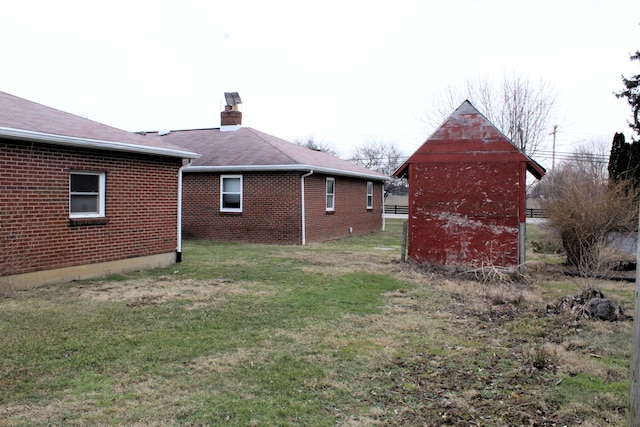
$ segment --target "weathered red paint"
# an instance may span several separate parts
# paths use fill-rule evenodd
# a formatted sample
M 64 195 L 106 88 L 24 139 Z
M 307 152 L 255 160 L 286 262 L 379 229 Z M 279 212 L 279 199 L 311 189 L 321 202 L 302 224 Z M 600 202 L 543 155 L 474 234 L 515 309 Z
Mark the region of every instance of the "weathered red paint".
M 409 178 L 409 241 L 408 258 L 416 262 L 458 267 L 515 266 L 521 259 L 519 252 L 520 224 L 525 222 L 526 175 L 527 169 L 539 178 L 544 174 L 544 170 L 520 151 L 496 128 L 466 100 L 394 175 Z

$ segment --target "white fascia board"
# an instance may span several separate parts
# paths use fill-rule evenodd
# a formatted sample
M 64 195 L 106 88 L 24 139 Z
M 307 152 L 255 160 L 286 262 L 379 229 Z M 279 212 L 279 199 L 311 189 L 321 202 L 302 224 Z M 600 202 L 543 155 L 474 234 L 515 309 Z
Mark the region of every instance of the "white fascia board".
M 383 176 L 376 174 L 371 174 L 355 172 L 338 169 L 313 166 L 314 165 L 290 164 L 283 165 L 237 165 L 215 166 L 190 166 L 182 170 L 186 173 L 208 172 L 213 173 L 242 172 L 267 172 L 290 171 L 297 171 L 306 172 L 313 171 L 316 173 L 351 177 L 379 181 L 390 181 L 389 177 Z
M 128 152 L 181 158 L 188 159 L 195 159 L 201 156 L 194 152 L 157 147 L 153 147 L 135 144 L 91 139 L 37 132 L 10 128 L 0 127 L 0 137 L 4 137 L 9 139 L 48 143 L 56 145 L 112 151 Z

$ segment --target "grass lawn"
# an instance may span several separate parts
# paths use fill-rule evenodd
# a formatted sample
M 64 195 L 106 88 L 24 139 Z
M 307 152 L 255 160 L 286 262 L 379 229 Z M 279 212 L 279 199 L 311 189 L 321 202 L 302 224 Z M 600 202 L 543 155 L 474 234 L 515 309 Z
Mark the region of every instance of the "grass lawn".
M 532 253 L 526 281 L 484 283 L 469 277 L 435 272 L 400 263 L 401 220 L 388 220 L 386 232 L 300 247 L 238 244 L 201 241 L 185 242 L 183 262 L 169 268 L 2 295 L 0 303 L 0 425 L 163 425 L 310 426 L 481 425 L 485 426 L 624 425 L 627 407 L 632 321 L 600 322 L 551 313 L 546 309 L 568 293 L 578 294 L 585 284 L 561 275 L 560 266 Z M 598 286 L 632 315 L 634 283 L 600 282 Z M 530 234 L 539 240 L 544 232 L 532 228 Z

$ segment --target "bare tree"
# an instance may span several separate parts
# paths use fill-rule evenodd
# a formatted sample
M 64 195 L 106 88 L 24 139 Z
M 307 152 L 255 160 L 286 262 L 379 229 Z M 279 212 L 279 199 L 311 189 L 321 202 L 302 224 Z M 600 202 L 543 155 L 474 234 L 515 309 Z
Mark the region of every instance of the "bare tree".
M 633 231 L 637 223 L 636 189 L 627 182 L 614 182 L 607 177 L 607 162 L 600 156 L 584 148 L 577 151 L 572 159 L 566 160 L 542 179 L 541 207 L 546 210 L 549 225 L 558 232 L 569 264 L 577 268 L 579 272 L 587 275 L 608 273 L 614 265 L 613 260 L 607 255 L 612 237 L 617 233 Z
M 369 169 L 374 170 L 385 175 L 390 176 L 402 163 L 406 157 L 395 143 L 387 143 L 381 140 L 371 140 L 363 144 L 356 147 L 353 152 L 350 159 L 353 162 Z
M 525 76 L 514 72 L 503 77 L 501 82 L 495 83 L 490 77 L 480 78 L 476 80 L 467 79 L 462 86 L 449 85 L 439 94 L 434 97 L 432 109 L 427 113 L 425 121 L 433 127 L 440 125 L 466 98 L 477 108 L 516 145 L 525 153 L 533 155 L 551 128 L 551 116 L 556 99 L 556 94 L 550 85 L 541 80 L 534 84 Z
M 387 143 L 379 139 L 377 140 L 371 140 L 355 148 L 351 156 L 350 161 L 390 177 L 396 169 L 402 165 L 406 157 L 400 148 L 394 143 Z M 405 180 L 401 179 L 393 179 L 385 184 L 385 190 L 389 193 L 406 194 L 407 185 Z

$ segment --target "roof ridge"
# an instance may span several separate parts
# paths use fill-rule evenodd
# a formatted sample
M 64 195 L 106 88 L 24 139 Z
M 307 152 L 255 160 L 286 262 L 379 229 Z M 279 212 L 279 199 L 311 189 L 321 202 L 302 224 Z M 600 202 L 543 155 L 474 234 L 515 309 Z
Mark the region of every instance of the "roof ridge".
M 274 138 L 286 143 L 298 146 L 294 143 L 275 136 L 270 135 L 262 132 L 250 127 L 244 128 L 251 131 L 258 137 L 270 146 L 279 152 L 287 158 L 295 163 L 299 163 L 298 159 L 293 158 L 287 153 L 278 147 L 271 143 L 265 136 L 269 136 L 270 138 Z

